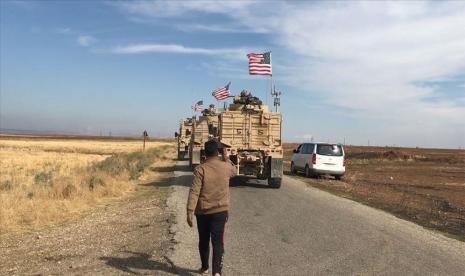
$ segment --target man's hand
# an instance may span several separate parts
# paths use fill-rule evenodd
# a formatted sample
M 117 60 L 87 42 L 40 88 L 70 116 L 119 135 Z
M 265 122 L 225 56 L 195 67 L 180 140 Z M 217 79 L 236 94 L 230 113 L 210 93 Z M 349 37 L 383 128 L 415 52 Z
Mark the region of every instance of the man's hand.
M 193 212 L 189 211 L 187 213 L 187 222 L 190 227 L 193 227 Z

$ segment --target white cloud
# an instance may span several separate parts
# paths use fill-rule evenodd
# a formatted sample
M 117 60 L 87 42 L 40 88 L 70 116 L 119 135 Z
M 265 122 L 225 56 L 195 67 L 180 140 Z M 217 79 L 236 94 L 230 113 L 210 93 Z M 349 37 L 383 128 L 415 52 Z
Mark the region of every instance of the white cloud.
M 299 6 L 274 19 L 279 21 L 271 27 L 278 44 L 288 49 L 300 58 L 292 60 L 294 69 L 282 72 L 289 84 L 300 88 L 307 87 L 322 94 L 329 104 L 360 111 L 347 113 L 361 121 L 384 126 L 378 134 L 380 140 L 397 139 L 397 143 L 412 144 L 423 139 L 430 145 L 456 145 L 463 142 L 465 137 L 465 108 L 459 99 L 430 101 L 426 100 L 437 93 L 434 86 L 417 85 L 421 82 L 442 80 L 465 74 L 465 37 L 462 32 L 465 28 L 465 3 L 461 2 L 434 3 L 428 2 L 353 2 L 339 3 L 328 2 L 317 5 Z M 241 19 L 248 24 L 261 26 L 259 21 L 248 22 L 246 17 Z
M 236 58 L 245 58 L 247 51 L 246 49 L 236 48 L 222 48 L 218 49 L 206 48 L 200 48 L 186 47 L 182 45 L 174 44 L 132 44 L 130 45 L 117 47 L 111 50 L 112 53 L 121 54 L 133 54 L 156 53 L 186 54 L 206 55 L 213 56 L 220 56 Z
M 228 13 L 240 12 L 254 4 L 253 2 L 249 1 L 198 1 L 143 1 L 121 2 L 116 5 L 121 9 L 131 14 L 152 17 L 172 17 L 189 16 L 192 12 L 213 13 L 230 14 Z
M 204 24 L 180 24 L 176 26 L 176 29 L 186 32 L 206 32 L 229 33 L 266 33 L 269 31 L 265 29 L 255 29 L 257 28 L 252 29 L 247 27 L 233 24 L 212 24 L 208 25 Z
M 410 113 L 427 113 L 435 109 L 452 108 L 444 103 L 426 103 L 422 100 L 435 93 L 433 87 L 419 86 L 415 83 L 428 80 L 438 80 L 461 73 L 465 68 L 465 37 L 463 33 L 465 26 L 465 6 L 447 8 L 435 4 L 415 3 L 406 4 L 384 3 L 352 3 L 336 8 L 327 5 L 297 10 L 282 19 L 278 42 L 302 57 L 298 72 L 294 72 L 299 80 L 319 88 L 331 97 L 331 101 L 343 106 L 373 111 L 375 115 L 385 112 L 393 117 L 400 115 L 391 113 L 393 106 L 397 111 L 401 108 Z M 313 58 L 318 56 L 318 62 Z
M 83 36 L 79 36 L 77 39 L 78 44 L 84 47 L 88 47 L 97 42 L 97 39 L 91 36 L 87 35 L 81 35 Z
M 319 91 L 328 104 L 353 110 L 346 115 L 354 117 L 365 125 L 383 125 L 377 135 L 382 139 L 403 139 L 405 144 L 415 143 L 415 139 L 425 139 L 426 143 L 445 145 L 454 143 L 465 138 L 465 110 L 462 97 L 457 99 L 430 100 L 437 94 L 437 86 L 418 85 L 425 82 L 435 82 L 465 75 L 465 2 L 357 2 L 353 1 L 308 3 L 302 2 L 274 2 L 268 5 L 262 3 L 237 1 L 223 2 L 183 2 L 173 1 L 169 2 L 125 2 L 124 6 L 130 14 L 151 17 L 161 17 L 186 18 L 201 14 L 216 13 L 229 18 L 234 26 L 242 26 L 246 29 L 269 33 L 269 38 L 280 47 L 288 50 L 290 64 L 281 64 L 288 70 L 281 70 L 275 78 L 306 92 Z M 192 27 L 209 31 L 221 31 L 222 28 L 199 26 Z M 358 130 L 352 130 L 356 136 Z
M 193 20 L 204 14 L 220 14 L 224 16 L 223 23 L 211 25 L 203 24 L 176 24 L 175 27 L 180 30 L 234 33 L 244 32 L 253 33 L 266 33 L 270 31 L 270 27 L 275 21 L 272 14 L 278 12 L 283 12 L 287 5 L 281 5 L 280 9 L 275 11 L 269 10 L 263 2 L 253 1 L 207 1 L 198 0 L 194 1 L 147 1 L 119 2 L 115 4 L 118 8 L 127 14 L 129 19 L 135 22 L 144 23 L 150 23 L 152 18 L 166 18 L 183 19 L 180 21 Z M 255 21 L 259 22 L 263 21 L 268 24 L 247 24 Z M 233 23 L 228 18 L 232 19 Z

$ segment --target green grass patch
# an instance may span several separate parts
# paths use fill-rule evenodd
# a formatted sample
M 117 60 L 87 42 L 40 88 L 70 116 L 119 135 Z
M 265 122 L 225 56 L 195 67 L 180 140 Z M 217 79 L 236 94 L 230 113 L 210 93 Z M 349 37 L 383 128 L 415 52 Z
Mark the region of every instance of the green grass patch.
M 131 180 L 134 180 L 140 177 L 145 170 L 154 162 L 157 160 L 167 159 L 166 154 L 170 146 L 162 146 L 160 147 L 154 148 L 141 152 L 121 153 L 115 154 L 109 157 L 102 161 L 91 166 L 91 171 L 94 172 L 102 171 L 110 175 L 115 176 L 120 175 L 127 172 Z M 96 182 L 92 184 L 98 184 Z

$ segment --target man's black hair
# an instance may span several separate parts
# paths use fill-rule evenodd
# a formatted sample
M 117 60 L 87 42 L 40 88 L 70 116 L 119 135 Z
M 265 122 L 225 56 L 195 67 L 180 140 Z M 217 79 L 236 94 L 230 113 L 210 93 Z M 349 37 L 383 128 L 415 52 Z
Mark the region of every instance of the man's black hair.
M 219 152 L 218 151 L 219 146 L 217 141 L 212 140 L 205 142 L 205 154 L 208 158 L 209 157 L 217 156 Z

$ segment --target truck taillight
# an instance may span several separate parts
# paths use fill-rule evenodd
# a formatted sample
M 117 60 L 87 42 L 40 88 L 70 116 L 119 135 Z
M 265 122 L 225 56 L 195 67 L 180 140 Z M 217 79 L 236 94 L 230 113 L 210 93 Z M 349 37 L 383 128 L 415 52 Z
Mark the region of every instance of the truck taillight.
M 312 155 L 312 164 L 315 165 L 316 163 L 316 155 L 314 152 Z

